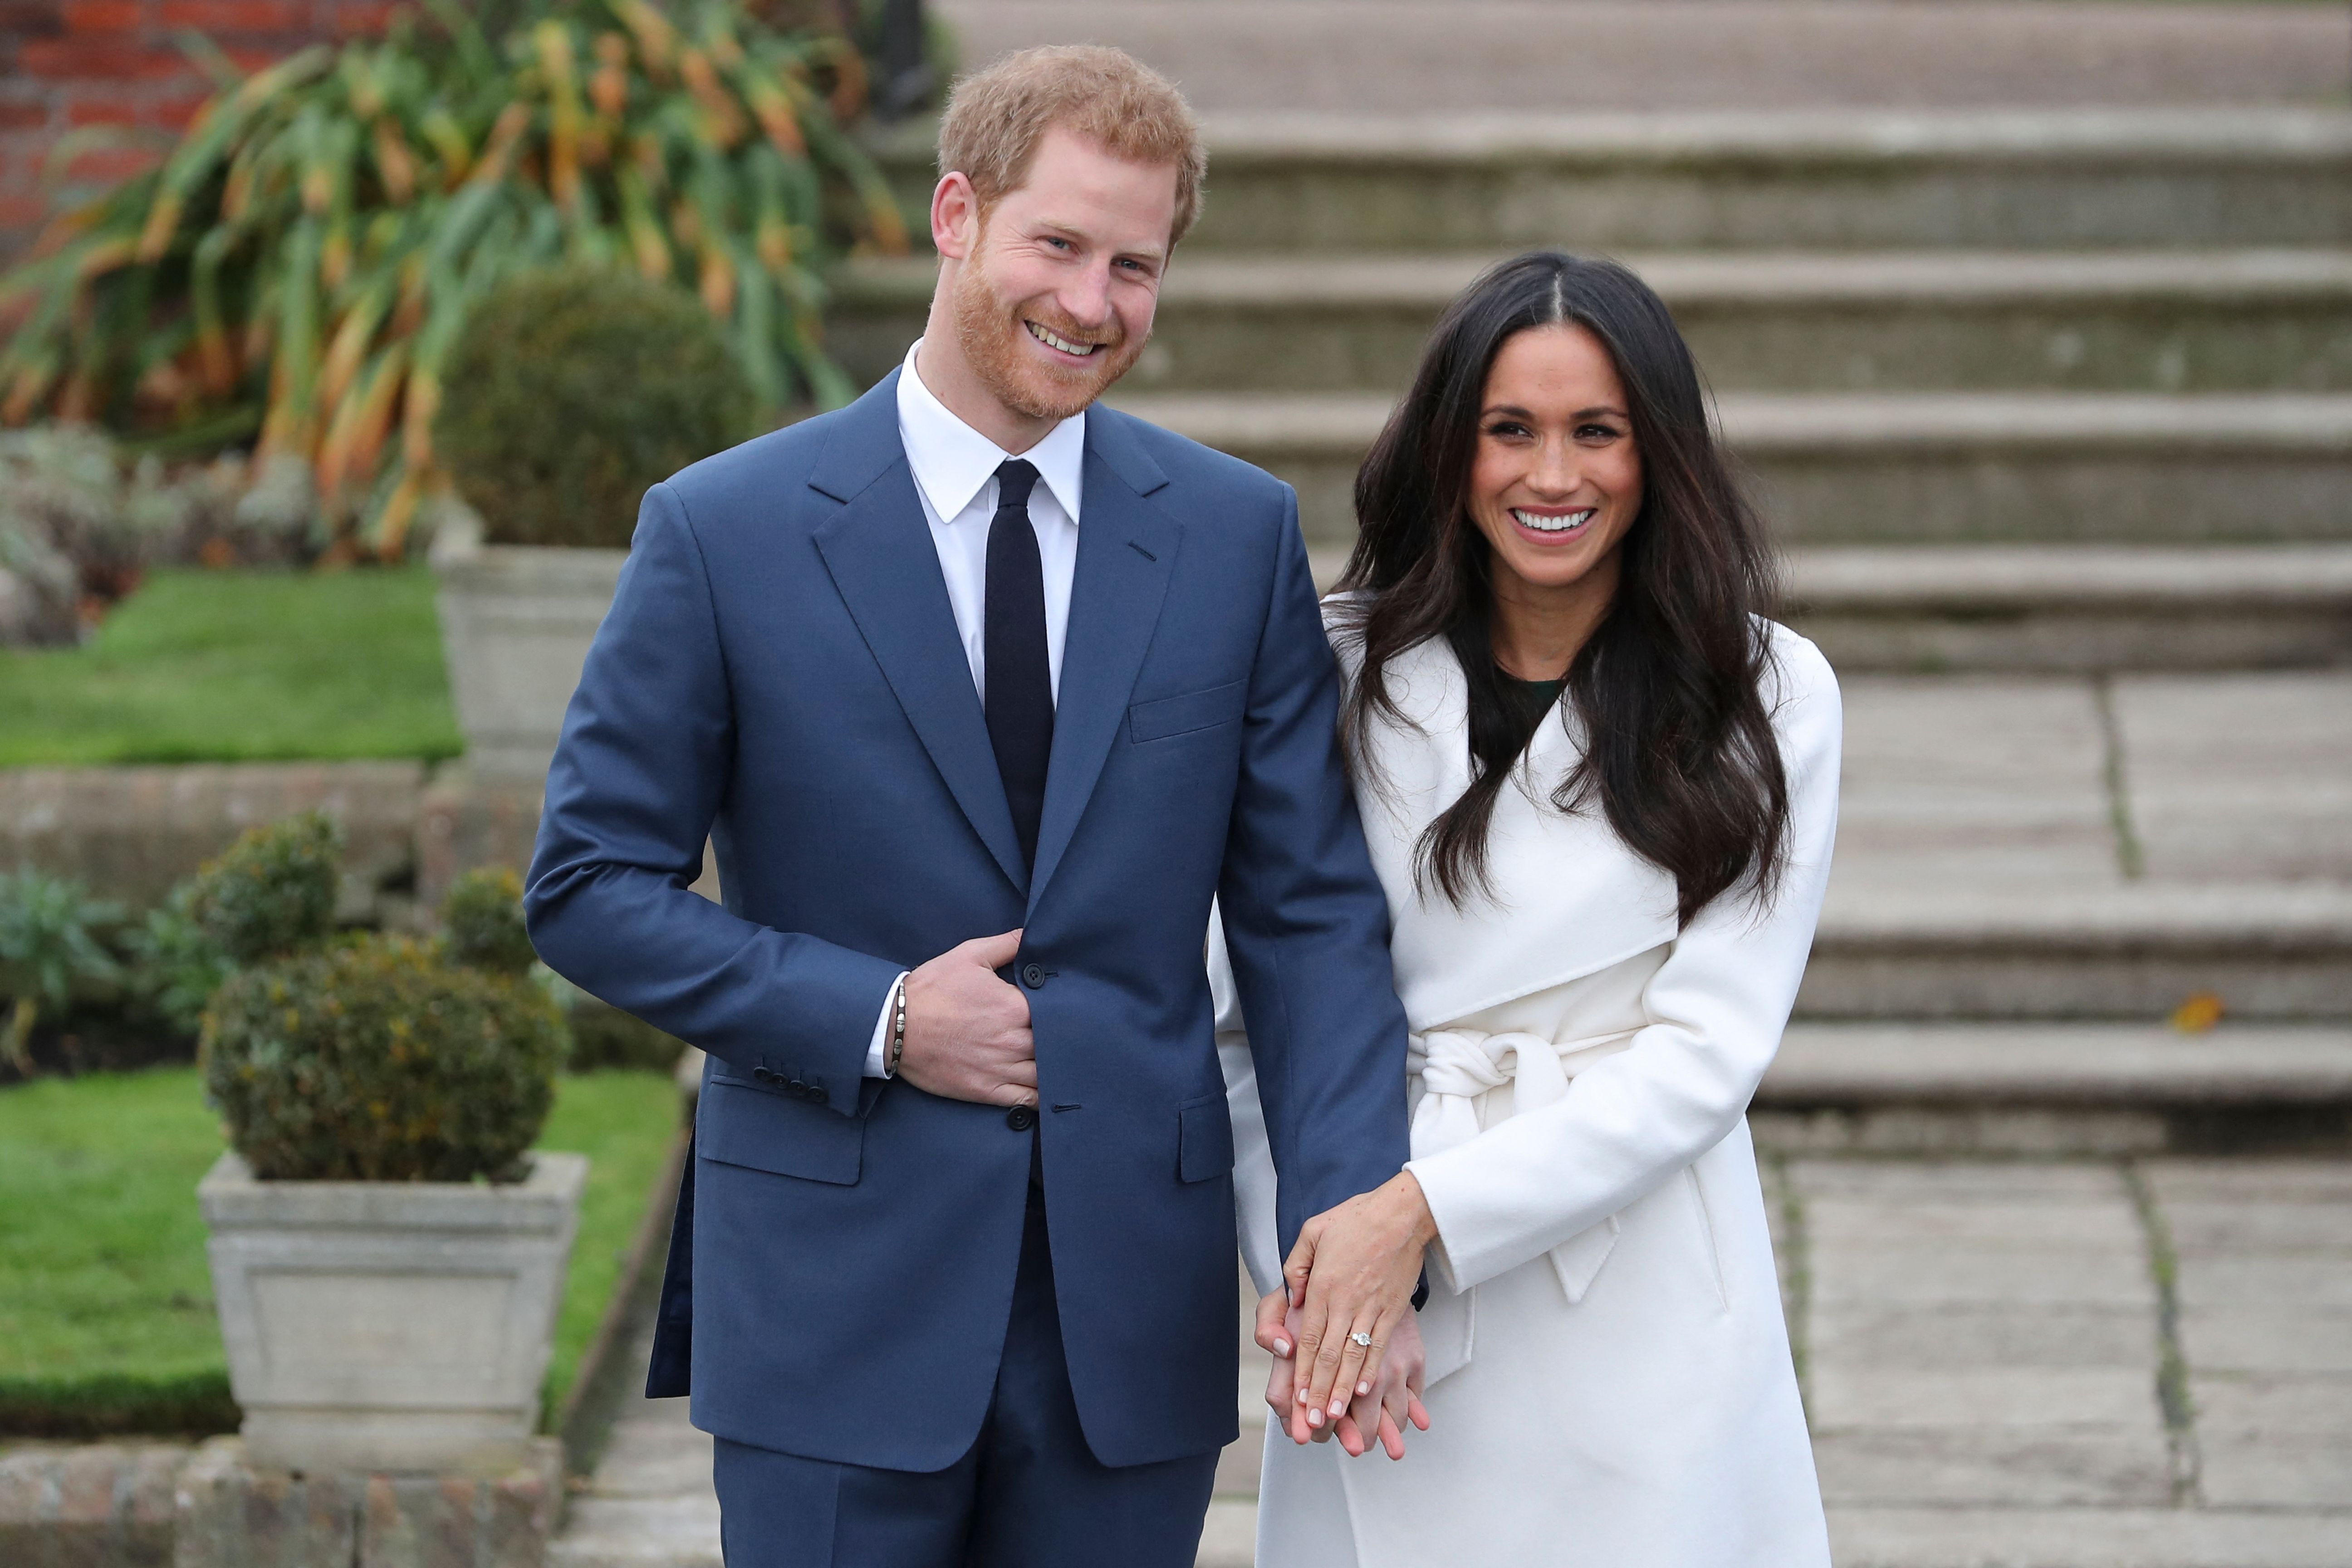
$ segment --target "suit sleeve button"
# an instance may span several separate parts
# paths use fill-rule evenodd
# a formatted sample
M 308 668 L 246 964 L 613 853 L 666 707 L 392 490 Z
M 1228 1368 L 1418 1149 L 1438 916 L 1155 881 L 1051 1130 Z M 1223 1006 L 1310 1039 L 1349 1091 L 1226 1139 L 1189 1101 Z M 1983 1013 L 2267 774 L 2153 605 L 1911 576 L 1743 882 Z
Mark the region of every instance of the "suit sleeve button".
M 1029 1131 L 1035 1124 L 1036 1117 L 1034 1109 L 1025 1105 L 1013 1107 L 1007 1113 L 1006 1121 L 1009 1128 L 1017 1132 Z
M 772 1082 L 777 1075 L 763 1066 L 756 1066 L 751 1070 L 751 1076 L 754 1081 L 764 1084 Z
M 1022 982 L 1030 989 L 1041 989 L 1047 976 L 1040 964 L 1032 961 L 1024 966 L 1021 972 Z

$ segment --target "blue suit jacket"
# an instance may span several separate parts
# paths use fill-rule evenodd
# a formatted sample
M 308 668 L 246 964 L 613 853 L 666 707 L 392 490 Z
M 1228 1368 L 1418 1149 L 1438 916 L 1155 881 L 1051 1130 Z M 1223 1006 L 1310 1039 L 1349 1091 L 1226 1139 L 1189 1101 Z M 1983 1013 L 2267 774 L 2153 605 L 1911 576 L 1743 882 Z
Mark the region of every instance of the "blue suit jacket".
M 1132 1465 L 1214 1449 L 1236 1436 L 1233 1147 L 1202 960 L 1211 895 L 1219 893 L 1280 1177 L 1283 1229 L 1394 1175 L 1406 1157 L 1404 1021 L 1391 984 L 1385 910 L 1333 741 L 1337 687 L 1289 489 L 1259 470 L 1109 409 L 1088 414 L 1080 539 L 1036 866 L 1025 871 L 937 558 L 898 433 L 894 375 L 846 410 L 806 421 L 698 463 L 648 491 L 614 604 L 590 653 L 551 770 L 528 896 L 531 936 L 544 960 L 577 984 L 710 1053 L 668 1291 L 691 1304 L 692 1418 L 720 1436 L 814 1458 L 918 1471 L 948 1466 L 976 1440 L 995 1383 L 1024 1222 L 1032 1137 L 994 1109 L 860 1077 L 875 1022 L 896 974 L 972 937 L 1026 928 L 1013 975 L 1028 985 L 1041 1081 L 1040 1131 L 1051 1242 L 1069 1373 L 1087 1441 L 1106 1464 Z M 691 893 L 707 835 L 715 845 L 724 905 Z

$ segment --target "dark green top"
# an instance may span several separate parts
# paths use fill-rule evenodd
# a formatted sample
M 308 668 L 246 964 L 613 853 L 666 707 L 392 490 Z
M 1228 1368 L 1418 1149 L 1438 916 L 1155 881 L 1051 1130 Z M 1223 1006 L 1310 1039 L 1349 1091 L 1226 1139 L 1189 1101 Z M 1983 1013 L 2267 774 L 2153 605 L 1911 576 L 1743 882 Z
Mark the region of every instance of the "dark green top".
M 1503 683 L 1508 696 L 1519 705 L 1528 730 L 1532 731 L 1558 703 L 1566 684 L 1565 678 L 1550 680 L 1528 680 L 1516 678 L 1504 673 Z

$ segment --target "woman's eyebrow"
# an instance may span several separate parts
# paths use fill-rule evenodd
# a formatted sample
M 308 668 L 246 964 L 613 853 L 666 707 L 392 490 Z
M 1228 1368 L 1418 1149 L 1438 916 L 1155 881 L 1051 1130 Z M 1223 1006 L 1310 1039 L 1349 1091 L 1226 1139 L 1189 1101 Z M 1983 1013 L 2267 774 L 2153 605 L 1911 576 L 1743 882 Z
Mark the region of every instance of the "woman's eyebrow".
M 1569 416 L 1572 419 L 1580 420 L 1603 416 L 1622 419 L 1630 417 L 1622 410 L 1613 405 L 1600 405 L 1575 411 Z M 1482 411 L 1481 418 L 1500 416 L 1507 416 L 1532 421 L 1536 416 L 1528 410 L 1518 405 L 1502 405 L 1488 407 Z

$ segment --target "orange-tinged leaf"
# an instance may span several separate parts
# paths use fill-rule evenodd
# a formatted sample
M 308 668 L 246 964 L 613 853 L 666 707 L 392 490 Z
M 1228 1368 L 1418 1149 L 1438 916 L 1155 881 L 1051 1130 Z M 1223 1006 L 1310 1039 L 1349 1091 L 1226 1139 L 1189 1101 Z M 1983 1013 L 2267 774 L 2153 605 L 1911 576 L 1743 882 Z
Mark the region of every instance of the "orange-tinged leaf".
M 397 563 L 405 553 L 407 538 L 424 491 L 423 476 L 415 470 L 405 472 L 386 500 L 382 512 L 373 523 L 378 558 L 388 563 Z
M 146 265 L 161 259 L 166 253 L 184 210 L 184 199 L 178 190 L 167 189 L 160 193 L 150 211 L 138 242 L 135 259 Z
M 2214 992 L 2201 990 L 2186 998 L 2171 1015 L 2170 1023 L 2176 1030 L 2184 1033 L 2200 1033 L 2209 1031 L 2215 1026 L 2224 1015 L 2225 1009 L 2221 997 Z
M 733 310 L 737 282 L 732 263 L 721 247 L 712 244 L 702 247 L 698 291 L 707 308 L 716 316 L 723 320 L 730 318 Z
M 398 128 L 389 117 L 378 117 L 373 126 L 373 150 L 376 163 L 387 195 L 395 205 L 404 205 L 412 199 L 417 182 L 417 163 Z

